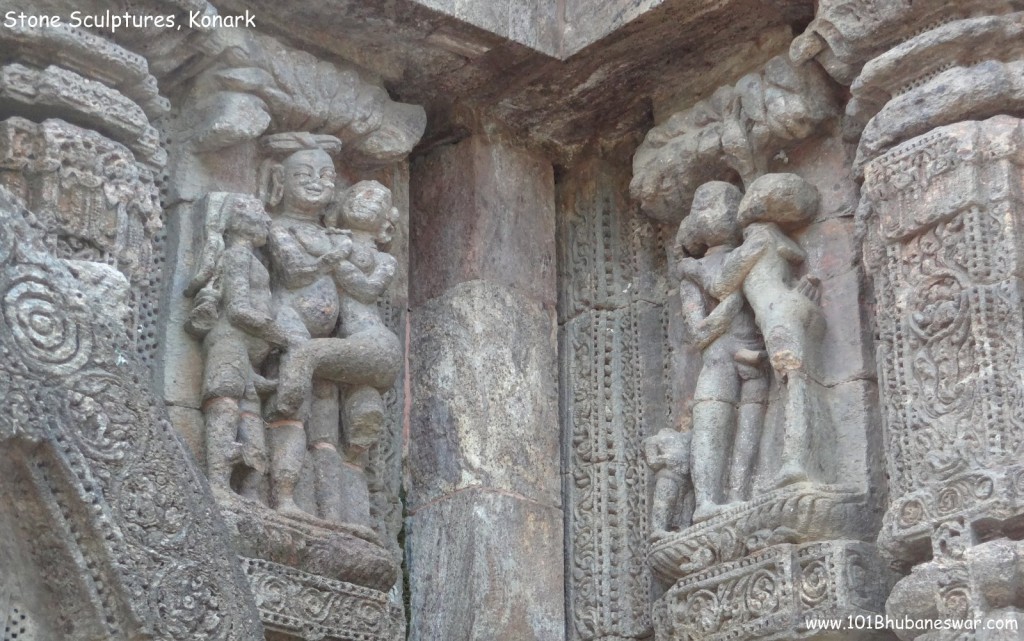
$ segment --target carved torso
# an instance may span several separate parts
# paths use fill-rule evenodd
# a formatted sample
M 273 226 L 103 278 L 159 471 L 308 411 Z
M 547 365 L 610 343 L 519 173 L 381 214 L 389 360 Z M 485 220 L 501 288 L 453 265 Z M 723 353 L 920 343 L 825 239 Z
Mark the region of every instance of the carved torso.
M 338 288 L 328 272 L 319 272 L 297 282 L 298 271 L 302 269 L 300 261 L 308 263 L 332 250 L 334 246 L 331 236 L 326 230 L 315 223 L 281 217 L 272 224 L 269 245 L 273 268 L 284 285 L 276 288 L 275 297 L 285 323 L 291 325 L 298 323 L 314 338 L 326 337 L 332 334 L 337 324 L 340 306 Z

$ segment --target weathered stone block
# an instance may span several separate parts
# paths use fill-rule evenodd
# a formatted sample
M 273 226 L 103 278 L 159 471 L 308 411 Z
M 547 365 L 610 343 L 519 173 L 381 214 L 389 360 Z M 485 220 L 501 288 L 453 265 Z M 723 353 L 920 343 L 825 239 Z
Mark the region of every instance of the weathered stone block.
M 812 224 L 794 236 L 808 255 L 806 263 L 818 278 L 825 280 L 842 275 L 856 267 L 860 260 L 860 248 L 856 236 L 855 224 L 851 217 L 828 219 Z
M 412 480 L 409 502 L 415 507 L 452 491 L 479 486 L 515 493 L 551 505 L 560 505 L 557 414 L 556 349 L 554 312 L 505 287 L 482 281 L 463 283 L 412 312 L 412 340 L 418 355 L 411 363 L 413 380 L 409 468 Z
M 825 321 L 819 376 L 821 383 L 829 386 L 852 380 L 875 377 L 875 366 L 869 313 L 865 300 L 866 287 L 860 270 L 854 269 L 823 281 L 821 285 L 821 307 Z
M 416 249 L 411 259 L 410 270 L 417 275 L 410 287 L 411 302 L 415 306 L 462 282 L 480 279 L 508 286 L 537 301 L 555 304 L 555 245 L 554 180 L 551 165 L 541 157 L 475 138 L 438 150 L 413 166 L 411 181 L 412 244 Z
M 417 569 L 411 575 L 412 615 L 410 637 L 411 641 L 432 641 L 444 639 L 463 641 L 557 641 L 564 636 L 562 543 L 563 534 L 561 510 L 510 495 L 478 489 L 470 489 L 437 501 L 415 512 L 407 521 L 407 553 Z

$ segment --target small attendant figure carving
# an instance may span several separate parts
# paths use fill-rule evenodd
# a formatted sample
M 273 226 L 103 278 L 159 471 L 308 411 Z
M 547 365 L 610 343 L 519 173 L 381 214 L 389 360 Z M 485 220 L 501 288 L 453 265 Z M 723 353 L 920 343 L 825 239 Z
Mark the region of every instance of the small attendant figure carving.
M 657 433 L 644 440 L 644 455 L 647 465 L 655 474 L 650 526 L 651 538 L 662 538 L 666 533 L 686 528 L 691 524 L 693 508 L 693 495 L 690 474 L 690 432 L 682 432 L 668 428 L 663 428 Z
M 272 349 L 287 346 L 295 338 L 274 318 L 269 273 L 254 252 L 266 243 L 270 220 L 258 199 L 240 194 L 217 192 L 208 195 L 204 202 L 204 241 L 197 270 L 184 293 L 194 299 L 187 329 L 203 339 L 205 358 L 203 381 L 203 409 L 206 431 L 206 450 L 209 481 L 215 491 L 228 493 L 233 470 L 240 461 L 247 467 L 240 487 L 242 494 L 257 499 L 259 484 L 266 467 L 265 439 L 258 395 L 270 391 L 274 385 L 258 373 Z

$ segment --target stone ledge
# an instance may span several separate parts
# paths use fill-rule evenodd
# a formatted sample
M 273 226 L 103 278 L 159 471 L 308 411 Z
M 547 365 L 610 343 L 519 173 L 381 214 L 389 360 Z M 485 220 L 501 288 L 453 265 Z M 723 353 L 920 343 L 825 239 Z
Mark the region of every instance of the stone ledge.
M 326 580 L 338 580 L 376 590 L 386 591 L 392 587 L 398 575 L 398 566 L 372 530 L 355 525 L 335 524 L 311 516 L 307 518 L 281 514 L 259 503 L 234 495 L 220 494 L 218 500 L 225 520 L 240 552 L 245 555 L 292 567 L 299 571 L 321 576 Z
M 395 641 L 404 638 L 404 614 L 401 608 L 390 601 L 387 593 L 303 572 L 287 566 L 259 559 L 240 557 L 243 570 L 250 582 L 261 620 L 268 629 L 288 633 L 308 641 Z
M 870 516 L 868 494 L 864 489 L 854 486 L 820 485 L 803 483 L 785 487 L 723 511 L 709 519 L 679 532 L 670 533 L 652 542 L 649 560 L 656 574 L 668 582 L 708 571 L 713 566 L 738 559 L 776 543 L 802 543 L 837 538 L 872 539 L 876 520 Z
M 780 640 L 837 638 L 835 632 L 808 629 L 806 623 L 810 619 L 844 619 L 848 616 L 872 616 L 882 612 L 891 577 L 882 564 L 873 545 L 858 541 L 841 540 L 800 545 L 780 544 L 677 582 L 654 606 L 657 637 L 682 641 L 724 641 L 730 639 Z M 843 639 L 871 638 L 875 631 L 845 630 Z

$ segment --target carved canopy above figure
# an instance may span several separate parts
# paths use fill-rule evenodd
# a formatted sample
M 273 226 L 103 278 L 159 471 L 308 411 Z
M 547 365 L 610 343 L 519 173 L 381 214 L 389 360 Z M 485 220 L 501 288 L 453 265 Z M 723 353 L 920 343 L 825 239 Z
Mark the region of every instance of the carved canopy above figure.
M 365 81 L 357 69 L 320 60 L 308 53 L 285 47 L 268 36 L 241 29 L 220 29 L 210 33 L 204 45 L 211 51 L 206 68 L 198 80 L 195 91 L 203 96 L 198 104 L 199 126 L 193 138 L 199 151 L 208 152 L 257 138 L 265 132 L 309 131 L 337 136 L 344 144 L 343 161 L 360 166 L 380 166 L 404 159 L 421 137 L 427 123 L 423 107 L 393 101 L 381 86 Z
M 711 97 L 673 116 L 649 132 L 634 155 L 631 193 L 640 203 L 644 213 L 661 222 L 677 222 L 687 215 L 695 191 L 701 184 L 713 180 L 740 180 L 746 184 L 766 172 L 773 156 L 815 136 L 838 112 L 837 100 L 828 78 L 817 65 L 797 65 L 780 56 L 770 60 L 761 71 L 744 76 L 735 85 L 722 87 Z

